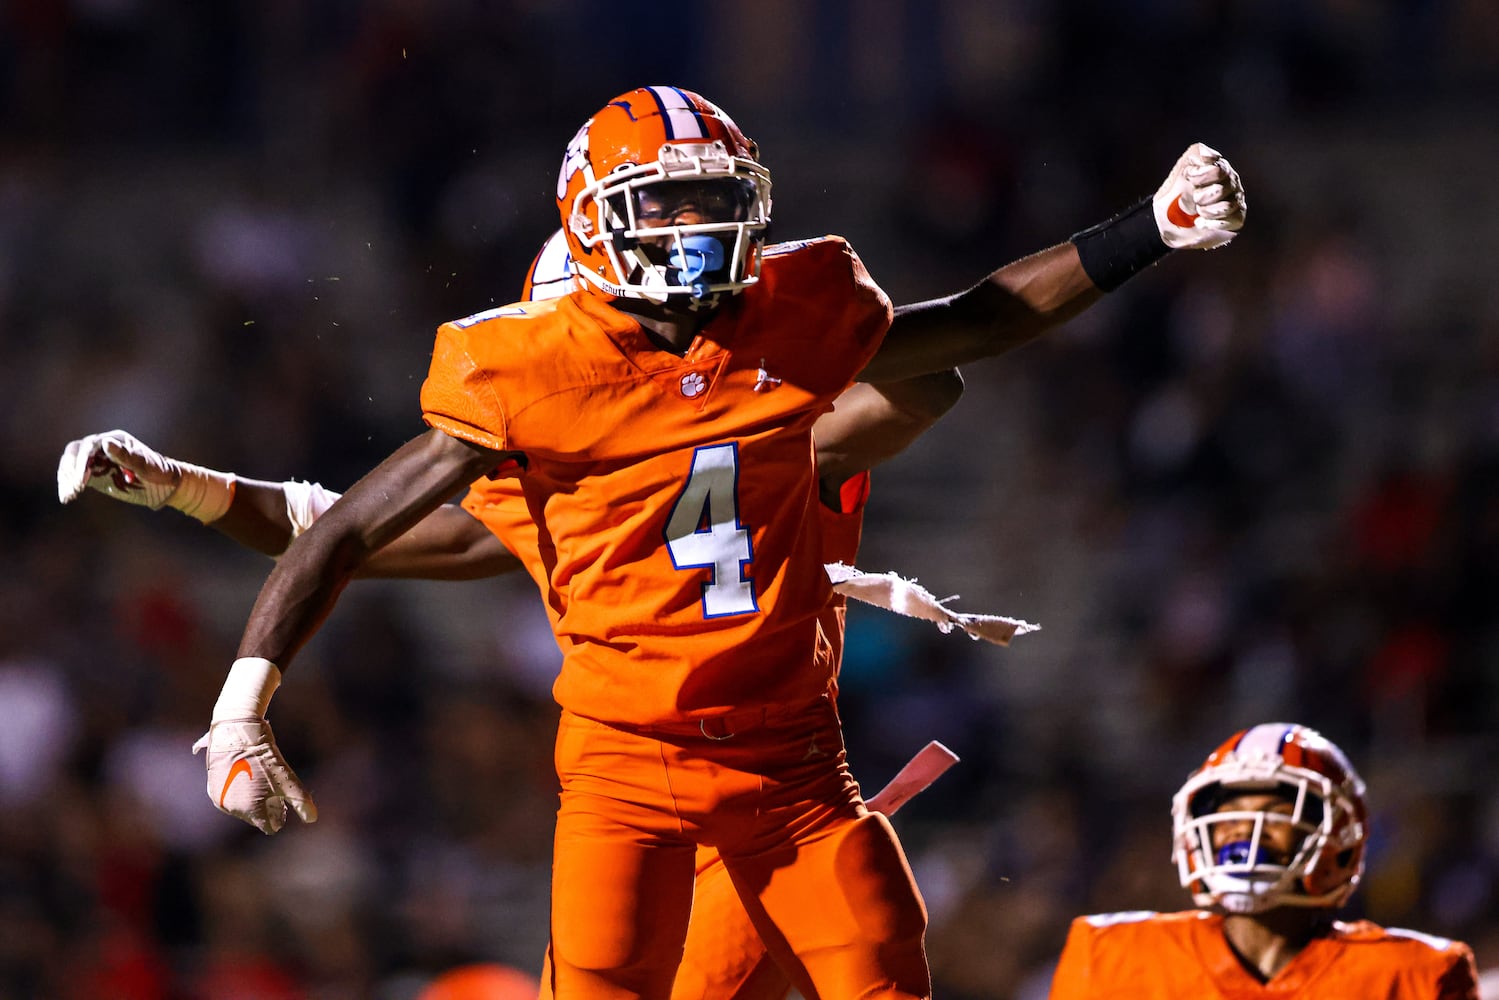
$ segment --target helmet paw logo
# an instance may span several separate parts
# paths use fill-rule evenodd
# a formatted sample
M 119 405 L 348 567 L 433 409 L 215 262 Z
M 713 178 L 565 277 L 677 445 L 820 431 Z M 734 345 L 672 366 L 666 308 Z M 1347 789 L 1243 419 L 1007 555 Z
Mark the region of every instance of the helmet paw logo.
M 698 396 L 707 389 L 707 379 L 700 372 L 691 372 L 682 376 L 680 383 L 680 391 L 685 398 L 693 398 Z

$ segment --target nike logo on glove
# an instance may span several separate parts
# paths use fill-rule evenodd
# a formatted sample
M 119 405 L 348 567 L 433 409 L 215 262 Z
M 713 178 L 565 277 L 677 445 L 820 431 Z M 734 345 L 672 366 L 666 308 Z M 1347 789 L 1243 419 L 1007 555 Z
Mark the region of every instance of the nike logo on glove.
M 212 804 L 225 813 L 248 823 L 267 834 L 274 834 L 283 827 L 288 806 L 307 824 L 317 820 L 316 806 L 277 748 L 268 722 L 261 717 L 215 722 L 194 745 L 193 752 L 207 751 L 207 783 L 205 789 Z M 236 787 L 235 782 L 243 773 L 248 784 Z
M 224 802 L 230 787 L 235 779 L 241 774 L 250 775 L 252 772 L 248 760 L 240 759 L 233 764 L 222 789 L 218 802 L 220 809 L 224 809 Z
M 1193 228 L 1198 215 L 1190 214 L 1183 209 L 1178 198 L 1171 202 L 1166 211 L 1166 217 L 1171 224 L 1182 228 L 1189 229 Z

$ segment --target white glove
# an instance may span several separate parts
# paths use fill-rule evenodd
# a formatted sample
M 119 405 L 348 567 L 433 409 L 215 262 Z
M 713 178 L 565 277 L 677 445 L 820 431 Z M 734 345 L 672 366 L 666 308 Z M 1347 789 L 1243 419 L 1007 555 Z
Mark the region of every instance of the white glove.
M 70 503 L 88 487 L 127 503 L 158 509 L 166 504 L 207 524 L 225 515 L 234 496 L 234 476 L 165 457 L 121 429 L 105 433 L 90 435 L 67 444 L 56 471 L 59 502 Z
M 275 834 L 285 825 L 289 805 L 305 824 L 317 820 L 317 807 L 278 749 L 269 723 L 263 716 L 280 678 L 280 672 L 270 661 L 260 658 L 243 658 L 235 660 L 215 708 L 210 730 L 193 745 L 193 754 L 206 749 L 207 793 L 218 810 L 252 824 L 264 834 Z
M 1229 243 L 1244 225 L 1247 204 L 1240 178 L 1222 154 L 1198 141 L 1184 152 L 1152 199 L 1153 213 L 1164 244 L 1174 249 L 1212 249 Z

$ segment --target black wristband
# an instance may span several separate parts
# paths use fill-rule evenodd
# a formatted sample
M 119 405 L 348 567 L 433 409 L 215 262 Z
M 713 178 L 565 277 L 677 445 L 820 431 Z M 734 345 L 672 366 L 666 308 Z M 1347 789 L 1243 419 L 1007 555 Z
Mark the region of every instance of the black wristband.
M 1077 248 L 1082 267 L 1096 286 L 1106 292 L 1113 291 L 1134 275 L 1167 255 L 1170 251 L 1161 238 L 1153 213 L 1151 199 L 1147 197 L 1104 222 L 1076 233 L 1069 239 Z

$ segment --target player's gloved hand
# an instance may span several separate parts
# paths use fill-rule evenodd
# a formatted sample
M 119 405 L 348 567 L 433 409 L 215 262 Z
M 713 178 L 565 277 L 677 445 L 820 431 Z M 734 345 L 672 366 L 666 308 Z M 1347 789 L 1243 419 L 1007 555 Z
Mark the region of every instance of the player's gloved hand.
M 1224 245 L 1231 241 L 1243 226 L 1247 209 L 1247 203 L 1239 176 L 1221 153 L 1199 142 L 1192 145 L 1184 152 L 1152 199 L 1153 211 L 1163 242 L 1172 249 L 1210 249 Z
M 168 505 L 207 524 L 223 516 L 233 499 L 234 476 L 165 457 L 121 429 L 90 435 L 67 444 L 56 471 L 59 501 L 68 504 L 89 487 L 119 500 L 156 509 Z
M 218 810 L 247 822 L 266 834 L 275 834 L 285 825 L 289 805 L 303 822 L 311 823 L 317 820 L 317 807 L 278 749 L 269 723 L 264 717 L 270 698 L 280 681 L 280 670 L 264 658 L 242 658 L 235 661 L 216 704 L 210 729 L 193 745 L 193 754 L 206 749 L 207 793 Z

